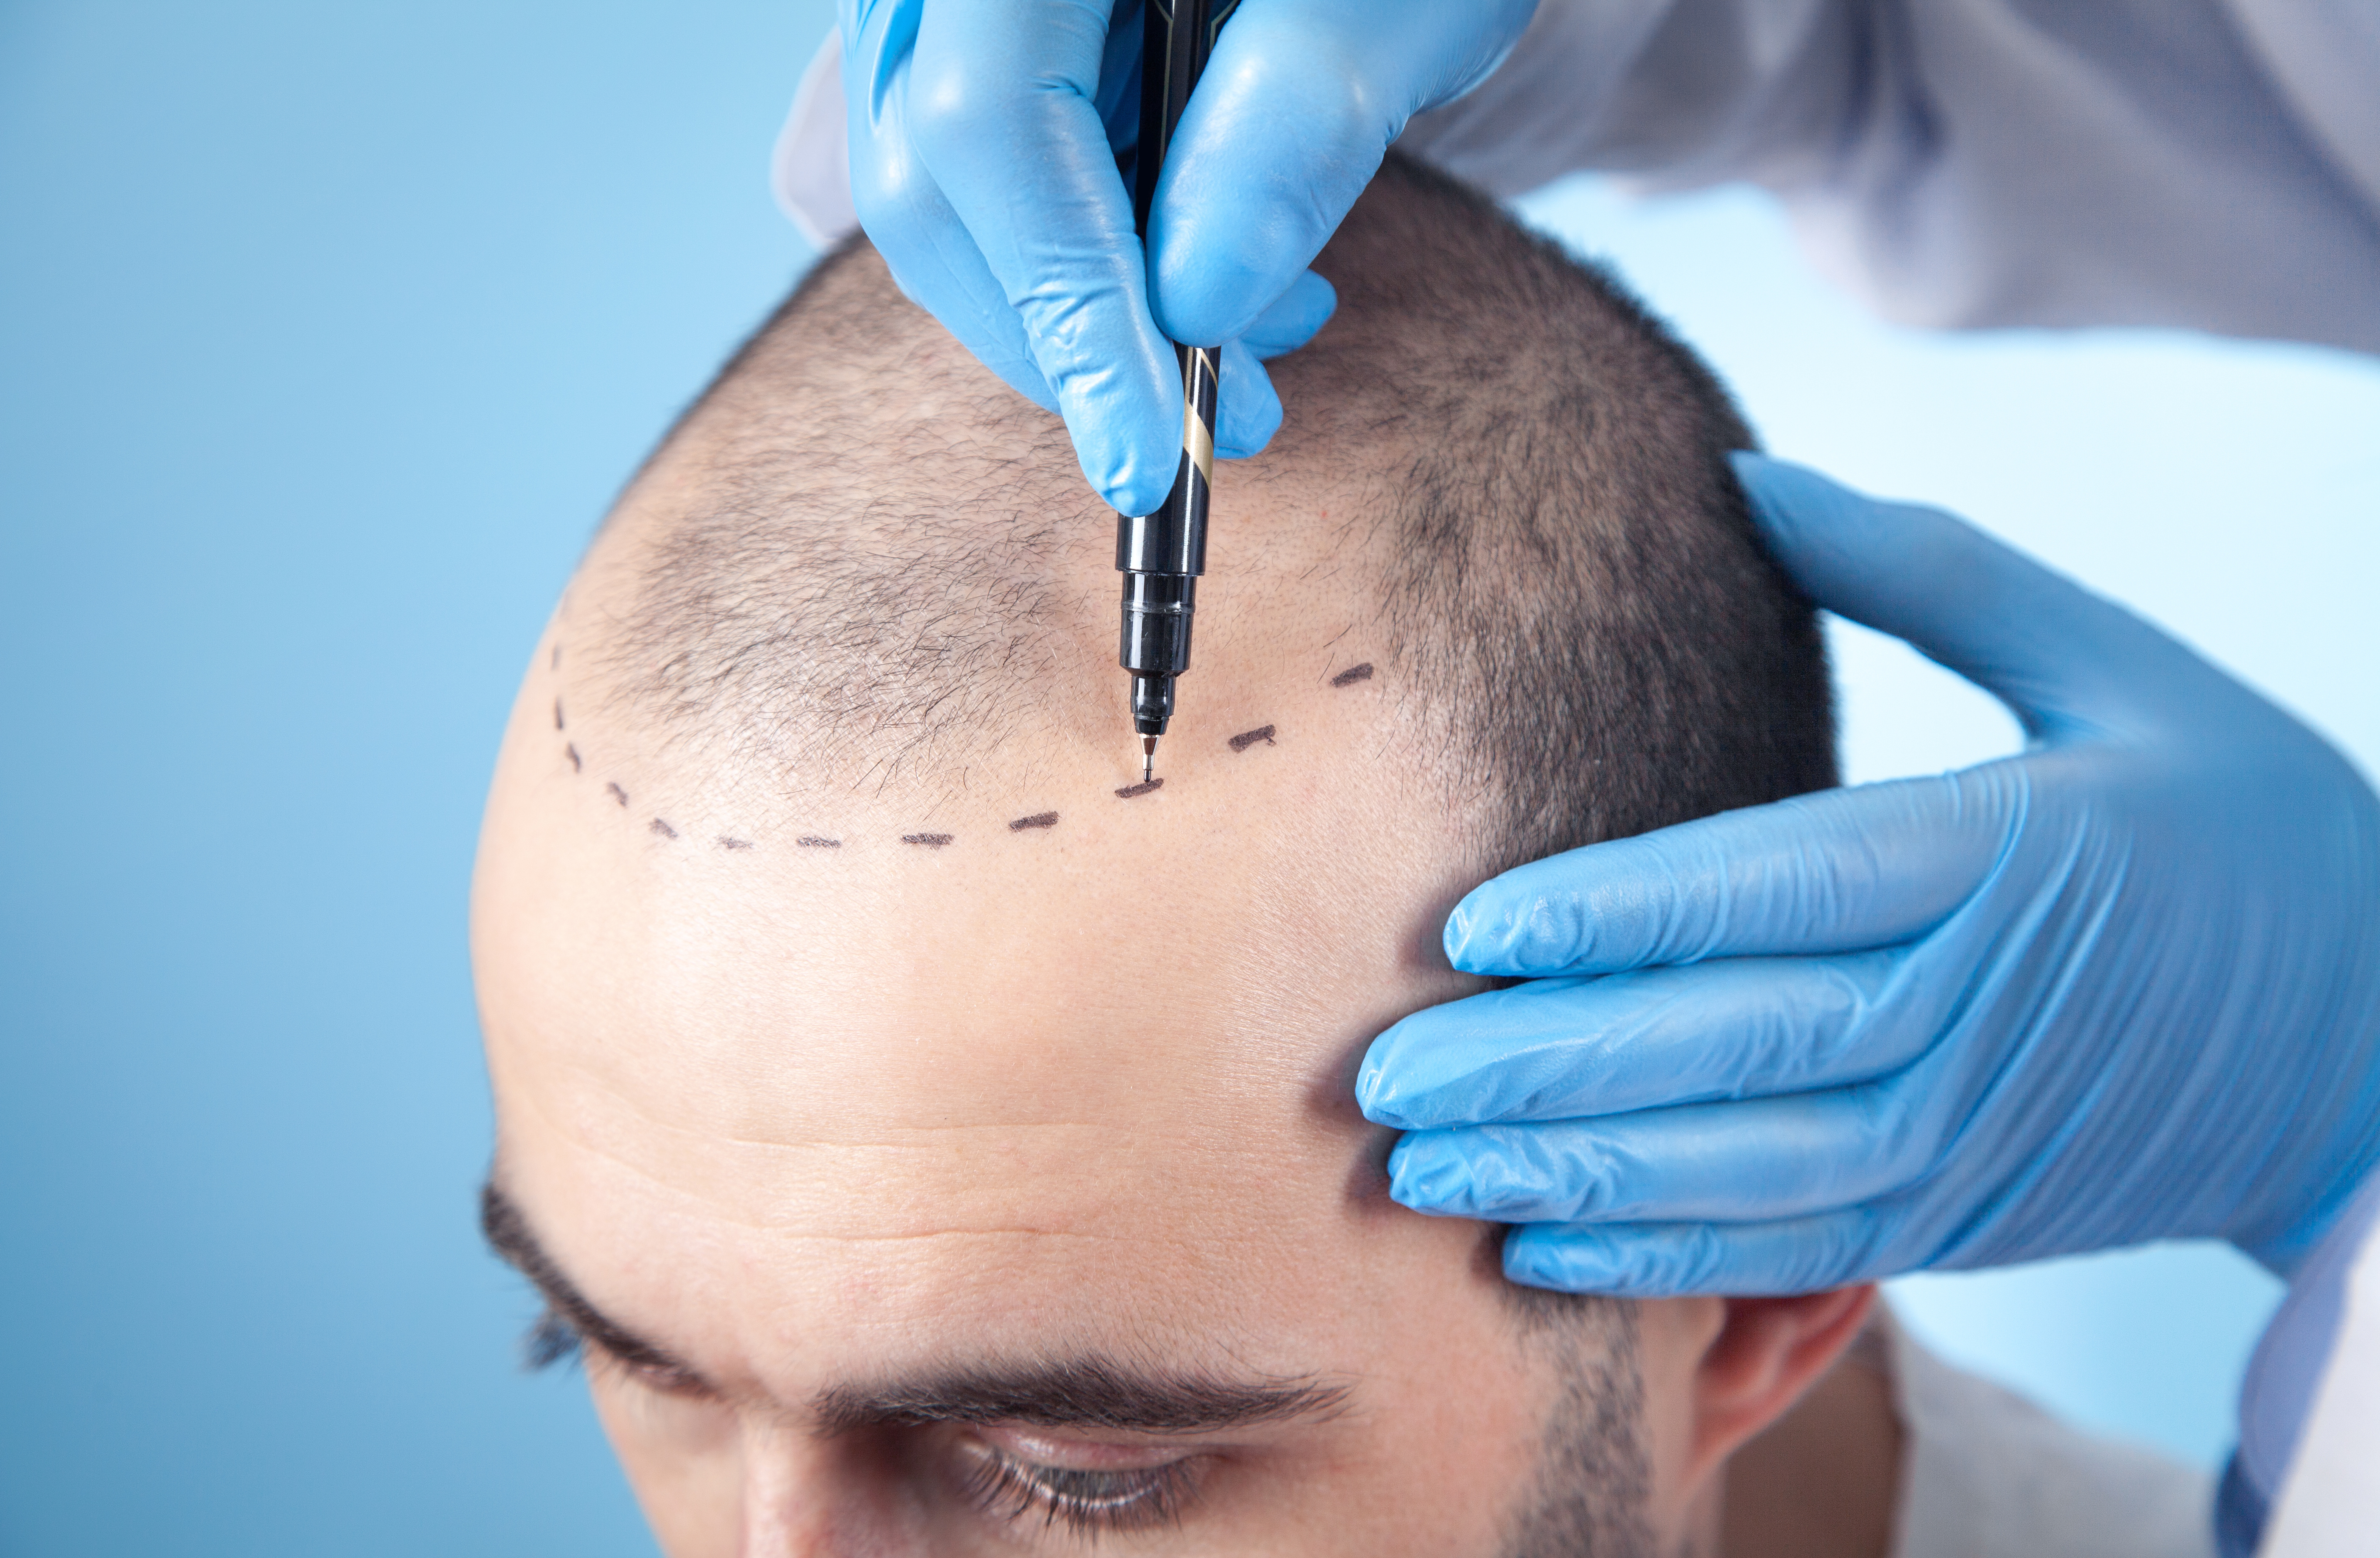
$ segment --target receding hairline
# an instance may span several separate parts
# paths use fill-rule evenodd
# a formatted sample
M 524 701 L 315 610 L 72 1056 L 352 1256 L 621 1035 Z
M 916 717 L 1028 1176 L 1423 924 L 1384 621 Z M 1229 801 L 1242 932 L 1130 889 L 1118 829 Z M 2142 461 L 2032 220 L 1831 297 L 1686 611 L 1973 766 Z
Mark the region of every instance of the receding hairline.
M 1606 274 L 1585 268 L 1451 181 L 1394 158 L 1318 264 L 1340 286 L 1342 308 L 1312 346 L 1272 365 L 1290 413 L 1271 454 L 1222 473 L 1218 504 L 1240 500 L 1293 469 L 1373 469 L 1388 500 L 1371 554 L 1379 662 L 1402 697 L 1444 712 L 1448 771 L 1505 790 L 1506 861 L 1833 783 L 1832 730 L 1814 616 L 1760 550 L 1724 454 L 1752 438 L 1718 380 Z M 1062 426 L 977 366 L 900 293 L 865 239 L 856 236 L 823 260 L 735 356 L 662 446 L 692 460 L 700 501 L 655 529 L 654 560 L 615 647 L 619 706 L 663 744 L 708 754 L 722 770 L 843 750 L 842 771 L 884 784 L 919 782 L 972 754 L 1109 723 L 1122 674 L 1057 640 L 1049 625 L 1077 608 L 1047 588 L 1054 557 L 1068 547 L 1105 551 L 1104 513 L 1087 496 Z M 937 523 L 971 481 L 994 496 L 976 531 Z M 924 394 L 953 400 L 930 425 L 871 438 Z M 1451 274 L 1474 280 L 1447 307 L 1424 310 L 1415 298 Z M 895 510 L 908 551 L 852 544 Z M 1207 592 L 1262 587 L 1219 556 Z M 807 479 L 867 487 L 837 509 Z M 1575 775 L 1600 768 L 1608 799 L 1583 797 Z M 1196 659 L 1184 699 L 1202 690 Z

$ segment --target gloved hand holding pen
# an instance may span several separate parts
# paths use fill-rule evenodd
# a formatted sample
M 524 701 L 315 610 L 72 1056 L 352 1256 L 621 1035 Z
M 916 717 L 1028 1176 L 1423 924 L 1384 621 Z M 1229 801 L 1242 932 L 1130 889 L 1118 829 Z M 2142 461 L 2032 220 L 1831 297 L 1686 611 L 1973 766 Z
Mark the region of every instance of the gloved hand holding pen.
M 2222 1235 L 2284 1272 L 2319 1236 L 2380 1155 L 2380 800 L 2342 758 L 2295 721 L 2139 620 L 1937 511 L 1866 500 L 1802 469 L 1743 455 L 1737 460 L 1771 549 L 1820 604 L 1907 639 L 2008 701 L 2030 736 L 2024 754 L 1960 773 L 1817 794 L 1578 850 L 1513 870 L 1468 895 L 1447 925 L 1447 952 L 1462 968 L 1534 981 L 1415 1014 L 1380 1036 L 1363 1063 L 1357 1094 L 1370 1118 L 1409 1130 L 1390 1159 L 1396 1199 L 1420 1210 L 1523 1223 L 1506 1244 L 1507 1273 L 1533 1285 L 1633 1294 L 1790 1292 L 1927 1268 L 1999 1264 L 2167 1236 Z
M 1136 138 L 1141 0 L 989 0 L 930 7 L 919 0 L 846 0 L 839 6 L 855 208 L 902 287 L 1019 392 L 1066 418 L 1086 478 L 1110 505 L 1133 516 L 1156 510 L 1172 481 L 1180 451 L 1181 383 L 1170 340 L 1224 347 L 1217 454 L 1234 458 L 1260 451 L 1279 424 L 1281 409 L 1258 360 L 1302 345 L 1328 320 L 1335 300 L 1328 285 L 1306 270 L 1412 114 L 1460 95 L 1492 71 L 1529 19 L 1536 0 L 1486 0 L 1453 6 L 1415 0 L 1243 0 L 1226 26 L 1174 140 L 1152 214 L 1146 262 L 1116 155 Z

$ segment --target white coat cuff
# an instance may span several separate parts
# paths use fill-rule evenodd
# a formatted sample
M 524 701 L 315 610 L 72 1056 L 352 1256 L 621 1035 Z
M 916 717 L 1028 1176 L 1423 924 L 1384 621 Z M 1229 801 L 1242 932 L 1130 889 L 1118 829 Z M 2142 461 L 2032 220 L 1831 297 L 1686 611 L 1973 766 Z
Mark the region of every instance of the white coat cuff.
M 847 118 L 840 77 L 841 47 L 839 30 L 831 30 L 803 74 L 771 159 L 771 186 L 776 203 L 811 246 L 822 251 L 833 248 L 859 227 L 850 184 Z

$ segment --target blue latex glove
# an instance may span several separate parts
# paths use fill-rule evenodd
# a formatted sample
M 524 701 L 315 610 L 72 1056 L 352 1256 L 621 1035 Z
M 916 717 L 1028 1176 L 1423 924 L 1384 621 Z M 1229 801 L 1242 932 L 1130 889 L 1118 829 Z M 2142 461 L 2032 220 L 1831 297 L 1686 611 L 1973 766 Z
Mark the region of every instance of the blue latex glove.
M 1936 510 L 1869 501 L 1802 469 L 1744 456 L 1737 463 L 1774 554 L 1820 604 L 1905 639 L 2009 703 L 2029 736 L 2024 754 L 1951 774 L 1825 792 L 1572 851 L 1507 872 L 1467 895 L 1447 923 L 1444 945 L 1459 968 L 1536 980 L 1415 1014 L 1377 1039 L 1361 1067 L 1357 1096 L 1370 1119 L 1408 1130 L 1389 1160 L 1396 1199 L 1422 1211 L 1519 1223 L 1504 1248 L 1507 1273 L 1530 1285 L 1634 1294 L 1794 1292 L 1925 1268 L 2006 1263 L 2168 1236 L 2220 1235 L 2284 1271 L 2317 1239 L 2380 1154 L 2380 801 L 2345 761 L 2312 732 L 2147 625 Z
M 1302 345 L 1328 320 L 1336 297 L 1306 266 L 1360 193 L 1411 114 L 1458 95 L 1488 76 L 1526 23 L 1536 0 L 1245 0 L 1228 23 L 1175 135 L 1151 217 L 1150 264 L 1146 264 L 1115 152 L 1137 140 L 1140 0 L 980 0 L 929 6 L 923 0 L 843 0 L 839 6 L 856 211 L 902 288 L 1019 392 L 1066 418 L 1086 478 L 1110 505 L 1137 515 L 1158 508 L 1180 459 L 1181 385 L 1170 338 L 1222 347 L 1217 454 L 1234 458 L 1260 451 L 1279 424 L 1281 408 L 1258 359 Z

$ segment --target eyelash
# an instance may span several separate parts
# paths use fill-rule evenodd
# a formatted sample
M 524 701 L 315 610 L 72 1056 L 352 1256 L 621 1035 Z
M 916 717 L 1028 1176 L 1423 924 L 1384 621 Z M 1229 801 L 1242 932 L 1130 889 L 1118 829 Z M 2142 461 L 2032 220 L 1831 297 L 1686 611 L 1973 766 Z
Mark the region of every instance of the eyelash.
M 579 1330 L 551 1306 L 541 1311 L 523 1335 L 520 1345 L 526 1368 L 534 1372 L 583 1362 L 586 1352 L 585 1339 Z
M 1144 1529 L 1175 1523 L 1193 1491 L 1189 1459 L 1126 1471 L 1053 1467 L 1017 1461 L 990 1445 L 977 1445 L 977 1463 L 967 1474 L 967 1494 L 990 1513 L 1002 1519 L 1018 1520 L 1038 1511 L 1045 1524 L 1062 1524 L 1077 1532 L 1095 1536 L 1102 1532 Z

